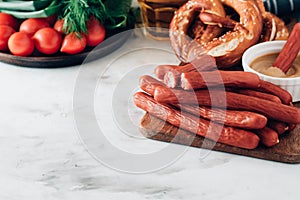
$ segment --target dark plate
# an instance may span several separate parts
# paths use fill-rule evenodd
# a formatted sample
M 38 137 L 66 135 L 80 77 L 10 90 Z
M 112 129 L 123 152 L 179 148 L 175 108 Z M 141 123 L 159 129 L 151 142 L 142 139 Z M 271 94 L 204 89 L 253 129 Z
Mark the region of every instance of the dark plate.
M 124 29 L 117 32 L 111 33 L 110 32 L 108 36 L 101 44 L 94 48 L 87 48 L 84 52 L 77 54 L 73 55 L 69 55 L 61 53 L 58 53 L 54 55 L 48 56 L 40 55 L 36 52 L 31 56 L 27 57 L 15 56 L 11 54 L 7 53 L 0 53 L 0 61 L 3 62 L 14 65 L 26 67 L 41 68 L 54 68 L 71 66 L 78 65 L 82 64 L 86 57 L 89 55 L 88 62 L 98 59 L 107 55 L 111 53 L 122 46 L 127 40 L 131 36 L 132 31 L 125 31 L 129 29 Z

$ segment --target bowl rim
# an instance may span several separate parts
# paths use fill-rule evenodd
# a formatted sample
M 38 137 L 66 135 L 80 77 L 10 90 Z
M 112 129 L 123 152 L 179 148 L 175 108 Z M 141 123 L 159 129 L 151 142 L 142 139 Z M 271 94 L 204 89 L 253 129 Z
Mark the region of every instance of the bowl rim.
M 248 72 L 249 71 L 257 74 L 267 79 L 277 81 L 287 81 L 291 80 L 296 81 L 300 81 L 300 76 L 298 77 L 289 77 L 287 78 L 275 77 L 263 74 L 251 68 L 249 64 L 245 61 L 247 55 L 249 54 L 256 49 L 259 49 L 264 47 L 265 46 L 271 46 L 278 45 L 282 45 L 282 49 L 287 40 L 277 40 L 275 41 L 269 41 L 256 44 L 252 46 L 245 51 L 242 56 L 242 66 L 244 70 L 244 72 L 246 67 Z M 258 57 L 256 57 L 250 61 L 250 63 L 256 58 Z M 262 56 L 268 54 L 266 53 L 262 54 L 264 55 L 259 55 Z M 299 57 L 300 53 L 300 51 L 298 55 Z M 270 53 L 272 53 L 271 51 L 270 49 Z

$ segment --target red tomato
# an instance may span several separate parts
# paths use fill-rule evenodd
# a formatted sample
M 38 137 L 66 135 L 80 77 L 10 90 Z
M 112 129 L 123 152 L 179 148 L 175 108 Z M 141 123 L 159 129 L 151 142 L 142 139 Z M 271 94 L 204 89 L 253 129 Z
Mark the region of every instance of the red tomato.
M 18 22 L 16 18 L 15 18 L 11 15 L 4 13 L 0 13 L 0 25 L 7 25 L 11 27 L 16 30 L 17 30 L 18 26 Z
M 8 40 L 10 36 L 14 33 L 15 33 L 15 31 L 12 27 L 5 25 L 0 25 L 0 51 L 7 51 L 8 49 Z
M 50 26 L 46 19 L 38 18 L 29 18 L 21 23 L 19 30 L 20 32 L 24 32 L 28 34 L 31 37 L 40 29 L 47 27 L 51 27 Z
M 45 20 L 50 24 L 48 25 L 53 26 L 57 19 L 57 14 L 54 14 L 50 16 L 45 18 Z
M 15 32 L 17 33 L 12 34 L 8 41 L 8 47 L 12 54 L 19 56 L 27 56 L 31 55 L 34 50 L 34 44 L 32 40 L 26 33 L 22 32 Z
M 61 45 L 62 39 L 61 35 L 55 30 L 53 28 L 45 27 L 47 28 L 43 28 L 37 31 L 32 38 L 35 44 L 36 49 L 40 52 L 48 55 L 53 54 L 59 51 Z
M 60 19 L 56 21 L 54 25 L 54 29 L 58 32 L 62 34 L 64 34 L 63 28 L 64 20 L 62 19 Z
M 86 36 L 87 40 L 87 45 L 90 46 L 96 46 L 102 42 L 105 38 L 106 32 L 104 27 L 96 18 L 92 17 L 88 20 L 87 24 L 87 28 L 88 32 Z
M 85 49 L 87 42 L 85 36 L 78 37 L 76 34 L 76 33 L 73 32 L 65 36 L 64 40 L 63 41 L 62 46 L 60 51 L 69 54 L 76 54 L 81 52 Z

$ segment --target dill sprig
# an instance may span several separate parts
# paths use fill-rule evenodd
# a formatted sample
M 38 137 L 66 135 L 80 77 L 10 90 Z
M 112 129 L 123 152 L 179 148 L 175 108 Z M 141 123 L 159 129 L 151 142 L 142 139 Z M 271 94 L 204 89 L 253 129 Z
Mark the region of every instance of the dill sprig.
M 97 19 L 103 24 L 105 25 L 105 22 L 110 22 L 109 27 L 118 27 L 118 19 L 122 18 L 126 21 L 131 6 L 132 0 L 62 0 L 63 8 L 60 17 L 64 19 L 64 32 L 68 34 L 72 32 L 81 33 L 87 33 L 87 28 L 86 23 L 89 18 L 93 16 Z
M 105 6 L 101 0 L 64 0 L 62 1 L 63 7 L 62 13 L 60 17 L 64 19 L 64 32 L 68 34 L 69 33 L 73 32 L 80 33 L 87 33 L 87 27 L 86 23 L 88 19 L 92 16 L 96 18 L 102 23 L 104 22 L 107 16 L 107 12 Z

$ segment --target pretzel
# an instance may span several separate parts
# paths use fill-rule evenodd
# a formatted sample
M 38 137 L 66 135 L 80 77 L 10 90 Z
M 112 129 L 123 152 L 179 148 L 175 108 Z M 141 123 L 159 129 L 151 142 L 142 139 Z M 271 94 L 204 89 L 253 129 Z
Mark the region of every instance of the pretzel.
M 258 42 L 263 42 L 275 40 L 287 40 L 289 33 L 288 29 L 285 24 L 283 20 L 282 20 L 275 15 L 271 13 L 266 11 L 262 0 L 257 0 L 258 5 L 261 11 L 263 19 L 263 29 L 261 35 L 260 41 Z
M 170 24 L 170 30 L 169 34 L 172 47 L 180 60 L 186 63 L 190 62 L 192 58 L 191 57 L 191 52 L 199 47 L 200 51 L 202 51 L 201 47 L 192 39 L 195 39 L 203 45 L 209 42 L 220 34 L 222 30 L 220 27 L 212 25 L 205 25 L 199 18 L 199 14 L 202 12 L 208 12 L 221 17 L 225 17 L 226 14 L 224 8 L 219 0 L 190 0 L 178 9 L 175 13 Z
M 214 40 L 207 45 L 206 48 L 208 50 L 208 54 L 213 56 L 216 58 L 218 66 L 221 68 L 226 68 L 238 63 L 242 55 L 246 49 L 258 42 L 262 29 L 262 17 L 260 11 L 257 4 L 255 0 L 239 1 L 241 0 L 222 0 L 223 4 L 232 8 L 239 14 L 240 18 L 240 22 L 236 22 L 235 28 L 231 31 L 229 31 L 225 34 L 217 39 Z
M 205 50 L 206 53 L 216 58 L 217 63 L 219 68 L 227 68 L 239 62 L 240 59 L 245 50 L 258 42 L 262 29 L 262 15 L 256 0 L 214 0 L 210 1 L 196 0 L 191 0 L 186 5 L 180 8 L 175 14 L 170 27 L 170 38 L 172 46 L 176 53 L 182 61 L 186 62 L 188 61 L 186 55 L 188 55 L 186 48 L 190 46 L 193 41 L 197 41 Z M 208 26 L 234 28 L 218 38 L 216 37 L 208 42 L 204 41 L 200 38 L 196 38 L 192 41 L 190 41 L 183 39 L 188 33 L 188 28 L 192 20 L 193 14 L 187 5 L 188 4 L 193 4 L 194 2 L 203 4 L 205 2 L 212 2 L 219 6 L 220 1 L 224 5 L 232 8 L 240 15 L 240 22 L 237 22 L 209 10 L 203 10 L 200 13 L 200 19 L 205 21 L 200 21 Z M 190 16 L 187 18 L 182 16 Z
M 285 24 L 285 22 L 275 15 L 273 14 L 271 14 L 273 17 L 275 21 L 276 27 L 276 33 L 275 40 L 287 40 L 289 36 L 289 31 Z

